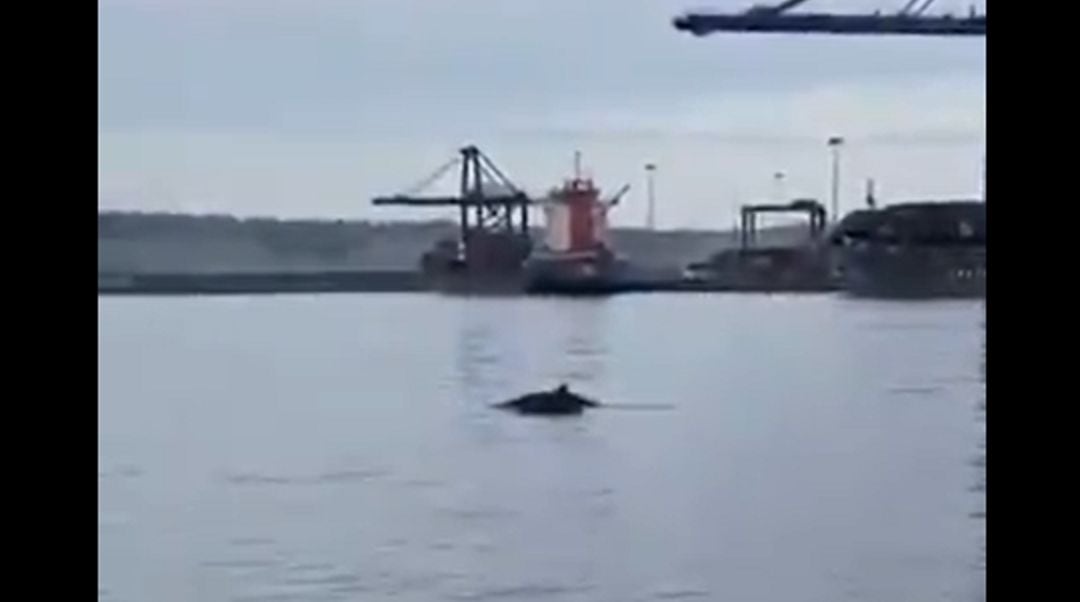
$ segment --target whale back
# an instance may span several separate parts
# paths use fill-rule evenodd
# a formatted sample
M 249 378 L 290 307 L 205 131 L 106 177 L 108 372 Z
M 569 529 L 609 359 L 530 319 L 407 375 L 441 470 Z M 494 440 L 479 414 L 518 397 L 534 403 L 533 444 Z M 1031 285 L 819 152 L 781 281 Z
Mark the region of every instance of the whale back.
M 596 402 L 569 391 L 566 385 L 561 385 L 553 391 L 533 392 L 496 405 L 495 407 L 514 410 L 524 414 L 564 415 L 569 414 L 581 414 L 585 408 L 594 408 L 600 406 Z

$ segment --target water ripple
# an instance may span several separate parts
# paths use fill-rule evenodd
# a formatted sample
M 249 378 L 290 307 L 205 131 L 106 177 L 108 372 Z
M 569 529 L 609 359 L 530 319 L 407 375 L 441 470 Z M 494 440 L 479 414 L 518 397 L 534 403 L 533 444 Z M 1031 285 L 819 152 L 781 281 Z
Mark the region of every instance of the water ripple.
M 447 486 L 445 482 L 437 480 L 423 479 L 412 479 L 401 482 L 401 485 L 412 488 L 425 489 L 434 489 L 443 488 Z
M 456 507 L 454 508 L 443 508 L 440 512 L 454 518 L 469 521 L 487 520 L 511 518 L 517 516 L 517 513 L 508 509 L 493 507 Z
M 257 547 L 271 545 L 275 544 L 275 540 L 271 538 L 261 537 L 239 537 L 228 540 L 228 543 L 233 546 L 240 547 Z
M 385 476 L 388 471 L 371 469 L 373 470 L 350 470 L 332 471 L 310 476 L 289 476 L 265 474 L 256 472 L 234 473 L 226 475 L 225 479 L 228 483 L 236 485 L 313 485 L 357 482 L 361 482 Z
M 332 586 L 355 587 L 361 582 L 361 578 L 357 575 L 349 573 L 331 573 L 326 575 L 295 577 L 288 577 L 282 580 L 281 583 L 292 586 Z
M 300 564 L 290 565 L 285 568 L 286 572 L 292 572 L 303 573 L 315 571 L 315 572 L 322 571 L 329 571 L 333 569 L 334 565 L 330 563 L 302 563 Z
M 698 589 L 679 589 L 675 590 L 660 591 L 652 594 L 653 599 L 670 600 L 697 598 L 706 597 L 710 595 L 710 591 Z
M 943 390 L 939 387 L 893 387 L 888 390 L 889 394 L 894 395 L 905 395 L 926 396 L 930 396 L 941 392 Z
M 144 470 L 139 466 L 132 464 L 121 464 L 105 470 L 98 470 L 98 479 L 106 479 L 118 477 L 123 478 L 136 478 L 144 475 Z
M 233 570 L 240 570 L 263 569 L 275 566 L 277 562 L 273 560 L 256 558 L 248 559 L 213 560 L 200 562 L 200 566 L 207 568 Z
M 247 594 L 239 596 L 235 596 L 231 598 L 231 602 L 336 602 L 342 598 L 334 593 L 324 593 L 296 592 L 282 592 L 272 591 L 261 593 Z
M 500 587 L 470 592 L 461 592 L 448 595 L 447 599 L 467 601 L 475 601 L 509 599 L 547 599 L 551 597 L 591 592 L 593 587 L 588 585 L 568 586 L 553 584 L 527 584 L 518 586 Z

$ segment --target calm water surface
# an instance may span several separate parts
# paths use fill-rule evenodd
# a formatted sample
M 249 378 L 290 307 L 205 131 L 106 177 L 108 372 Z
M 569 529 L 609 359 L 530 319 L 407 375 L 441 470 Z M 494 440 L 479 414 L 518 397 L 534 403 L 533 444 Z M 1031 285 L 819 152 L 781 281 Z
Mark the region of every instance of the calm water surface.
M 135 299 L 99 298 L 99 600 L 149 601 L 344 600 L 702 600 L 791 602 L 979 600 L 983 597 L 985 482 L 982 303 L 867 303 L 835 297 L 647 295 L 598 300 L 460 299 L 418 295 Z M 670 410 L 607 409 L 569 420 L 525 418 L 493 411 L 486 404 L 562 381 L 605 402 L 671 404 Z

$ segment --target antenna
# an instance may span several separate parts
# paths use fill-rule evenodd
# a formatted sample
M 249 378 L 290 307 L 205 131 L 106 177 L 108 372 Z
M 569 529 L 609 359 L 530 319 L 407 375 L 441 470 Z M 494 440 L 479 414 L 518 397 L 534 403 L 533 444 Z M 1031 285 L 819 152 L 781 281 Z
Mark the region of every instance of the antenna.
M 650 230 L 655 230 L 655 195 L 654 174 L 657 166 L 653 163 L 649 163 L 644 166 L 647 173 L 647 192 L 648 206 L 646 222 L 646 227 Z

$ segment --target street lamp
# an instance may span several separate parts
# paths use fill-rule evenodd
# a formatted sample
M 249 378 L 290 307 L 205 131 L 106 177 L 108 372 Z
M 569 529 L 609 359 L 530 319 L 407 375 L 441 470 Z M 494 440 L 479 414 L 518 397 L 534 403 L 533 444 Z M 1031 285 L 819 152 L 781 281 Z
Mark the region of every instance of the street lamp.
M 986 159 L 985 153 L 982 162 L 982 185 L 981 189 L 982 195 L 982 202 L 985 203 L 986 201 Z
M 832 174 L 831 197 L 831 213 L 833 224 L 839 219 L 839 208 L 838 204 L 840 171 L 840 148 L 844 143 L 844 139 L 839 136 L 833 136 L 828 139 L 827 144 L 831 150 L 832 158 Z
M 646 225 L 649 230 L 655 230 L 655 186 L 654 184 L 656 165 L 652 163 L 645 164 L 647 179 L 647 199 L 648 205 L 647 212 Z
M 784 200 L 784 186 L 783 188 L 785 174 L 779 171 L 773 174 L 774 182 L 774 193 L 776 197 L 775 201 L 781 204 Z

